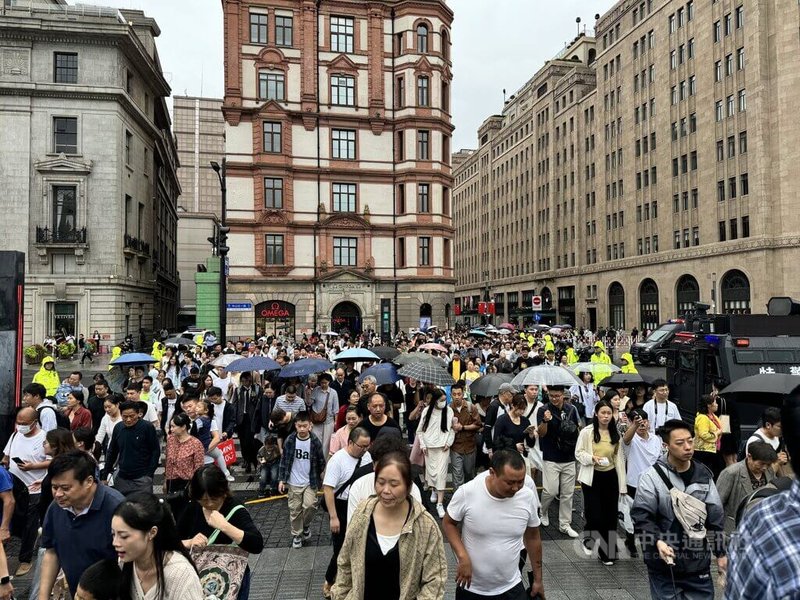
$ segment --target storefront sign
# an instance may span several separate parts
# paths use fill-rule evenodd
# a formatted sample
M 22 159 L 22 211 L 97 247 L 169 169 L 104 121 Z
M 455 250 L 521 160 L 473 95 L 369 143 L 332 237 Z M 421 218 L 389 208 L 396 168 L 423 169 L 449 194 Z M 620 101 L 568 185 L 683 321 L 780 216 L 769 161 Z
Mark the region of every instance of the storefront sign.
M 227 303 L 227 312 L 249 312 L 253 307 L 252 303 L 247 302 L 245 303 Z
M 295 309 L 294 305 L 287 302 L 279 301 L 272 301 L 259 304 L 256 308 L 256 315 L 261 318 L 268 319 L 281 319 L 294 318 L 295 314 Z

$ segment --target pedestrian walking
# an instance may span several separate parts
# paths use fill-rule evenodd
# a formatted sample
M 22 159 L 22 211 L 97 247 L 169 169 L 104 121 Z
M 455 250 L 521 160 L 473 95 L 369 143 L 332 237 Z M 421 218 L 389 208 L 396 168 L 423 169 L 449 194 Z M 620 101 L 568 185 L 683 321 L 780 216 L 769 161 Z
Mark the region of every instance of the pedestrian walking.
M 443 390 L 437 388 L 431 391 L 431 402 L 426 406 L 421 415 L 419 428 L 417 433 L 420 439 L 420 447 L 425 457 L 425 480 L 431 492 L 431 502 L 436 502 L 436 509 L 440 519 L 444 517 L 445 512 L 443 504 L 447 482 L 450 448 L 453 443 L 455 436 L 453 425 L 454 412 L 447 404 L 447 399 Z
M 305 401 L 312 420 L 314 434 L 322 443 L 323 449 L 327 453 L 330 447 L 330 441 L 334 431 L 335 420 L 339 410 L 339 398 L 336 390 L 330 387 L 331 377 L 327 374 L 321 374 L 318 379 L 318 385 L 311 391 L 310 397 Z
M 483 426 L 476 406 L 465 400 L 465 391 L 463 382 L 457 382 L 451 389 L 451 402 L 450 407 L 453 413 L 453 429 L 455 434 L 452 446 L 450 450 L 450 463 L 452 470 L 452 482 L 454 491 L 475 477 L 475 463 L 477 447 L 476 442 L 476 436 Z
M 717 397 L 710 395 L 703 395 L 700 404 L 703 411 L 697 413 L 694 424 L 695 436 L 694 444 L 695 450 L 694 459 L 698 462 L 705 464 L 712 471 L 715 481 L 723 469 L 724 460 L 719 452 L 723 430 L 722 425 L 716 414 L 718 408 Z
M 106 461 L 100 477 L 105 481 L 113 474 L 113 485 L 123 496 L 138 491 L 152 491 L 153 476 L 160 460 L 160 446 L 156 430 L 152 425 L 141 419 L 138 404 L 131 401 L 126 401 L 120 404 L 122 422 L 114 426 L 106 457 Z

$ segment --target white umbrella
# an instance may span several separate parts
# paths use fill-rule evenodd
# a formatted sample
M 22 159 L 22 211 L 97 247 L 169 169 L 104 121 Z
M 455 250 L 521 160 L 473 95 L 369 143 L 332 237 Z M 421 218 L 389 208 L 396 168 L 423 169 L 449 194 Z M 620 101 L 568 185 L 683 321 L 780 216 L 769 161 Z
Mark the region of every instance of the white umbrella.
M 559 366 L 541 365 L 523 369 L 512 381 L 511 384 L 519 389 L 529 385 L 550 386 L 560 386 L 569 387 L 581 381 L 568 370 Z
M 606 377 L 610 373 L 618 372 L 622 369 L 614 364 L 595 362 L 580 362 L 569 365 L 569 369 L 575 373 L 588 372 L 594 375 L 598 373 L 605 374 Z
M 233 362 L 242 358 L 242 356 L 238 354 L 223 354 L 216 358 L 211 364 L 214 366 L 219 366 L 226 367 Z
M 337 337 L 340 335 L 336 332 L 330 331 L 320 334 L 323 336 L 332 337 Z

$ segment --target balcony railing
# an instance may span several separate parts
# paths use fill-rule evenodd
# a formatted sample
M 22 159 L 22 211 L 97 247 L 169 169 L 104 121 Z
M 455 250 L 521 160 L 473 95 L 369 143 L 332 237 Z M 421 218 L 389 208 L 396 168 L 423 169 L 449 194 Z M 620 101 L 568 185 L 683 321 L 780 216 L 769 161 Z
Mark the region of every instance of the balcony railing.
M 126 250 L 131 250 L 139 254 L 150 256 L 150 244 L 133 236 L 126 234 L 124 237 L 124 246 Z
M 54 230 L 47 227 L 41 227 L 37 226 L 36 231 L 36 244 L 86 244 L 86 228 L 82 228 L 73 230 L 65 231 Z

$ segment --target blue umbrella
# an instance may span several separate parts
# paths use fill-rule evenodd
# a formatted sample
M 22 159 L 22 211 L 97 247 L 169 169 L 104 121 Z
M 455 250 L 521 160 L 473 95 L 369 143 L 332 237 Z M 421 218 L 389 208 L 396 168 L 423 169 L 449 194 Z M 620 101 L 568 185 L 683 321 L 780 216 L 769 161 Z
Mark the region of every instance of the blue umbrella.
M 271 358 L 259 356 L 241 358 L 233 362 L 226 367 L 226 371 L 233 372 L 260 371 L 269 371 L 281 369 L 281 365 Z
M 468 335 L 476 337 L 487 337 L 487 335 L 484 331 L 478 330 L 473 330 L 469 331 Z
M 280 377 L 284 378 L 303 377 L 312 374 L 327 371 L 333 367 L 332 363 L 326 360 L 320 359 L 312 359 L 308 358 L 299 360 L 282 368 L 280 372 Z
M 379 356 L 373 352 L 365 348 L 352 348 L 345 350 L 336 355 L 335 360 L 340 361 L 352 360 L 353 361 L 378 361 L 382 359 Z
M 118 366 L 128 366 L 145 365 L 157 363 L 157 359 L 150 355 L 145 353 L 125 353 L 109 363 L 110 364 Z
M 384 363 L 372 366 L 364 370 L 358 378 L 359 382 L 363 381 L 364 377 L 371 375 L 376 378 L 377 384 L 378 386 L 386 384 L 393 384 L 403 378 L 398 373 L 396 367 L 390 363 Z

